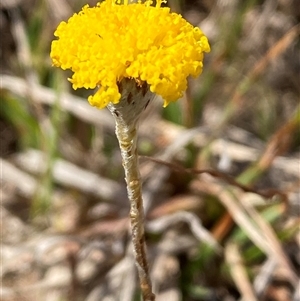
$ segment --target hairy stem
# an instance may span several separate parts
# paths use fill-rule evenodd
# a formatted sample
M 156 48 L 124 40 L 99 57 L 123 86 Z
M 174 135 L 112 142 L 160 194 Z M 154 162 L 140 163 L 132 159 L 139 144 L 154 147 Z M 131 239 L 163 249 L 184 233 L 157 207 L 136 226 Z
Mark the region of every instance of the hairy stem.
M 130 204 L 130 215 L 132 234 L 133 249 L 140 282 L 141 291 L 144 301 L 155 301 L 155 296 L 152 292 L 152 287 L 149 274 L 144 231 L 144 215 L 142 195 L 141 181 L 138 164 L 137 145 L 137 136 L 138 120 L 142 111 L 146 108 L 153 96 L 146 84 L 142 85 L 137 85 L 136 81 L 128 80 L 123 80 L 119 87 L 122 95 L 121 101 L 117 104 L 109 103 L 108 108 L 115 118 L 116 126 L 116 135 L 118 139 L 121 151 L 123 165 L 125 172 L 125 178 L 127 186 L 127 191 Z

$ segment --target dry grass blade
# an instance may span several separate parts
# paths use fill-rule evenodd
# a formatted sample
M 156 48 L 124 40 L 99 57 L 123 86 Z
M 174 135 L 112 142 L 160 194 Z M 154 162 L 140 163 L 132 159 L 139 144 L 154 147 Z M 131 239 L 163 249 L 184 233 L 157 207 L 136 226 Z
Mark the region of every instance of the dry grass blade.
M 1 177 L 1 181 L 10 183 L 11 184 L 16 187 L 19 193 L 24 196 L 29 198 L 33 196 L 37 188 L 37 181 L 32 177 L 26 173 L 22 171 L 10 163 L 3 159 L 0 159 L 1 173 L 2 173 Z
M 268 169 L 276 157 L 283 154 L 288 151 L 290 147 L 293 140 L 294 134 L 299 128 L 300 124 L 300 105 L 295 111 L 294 117 L 289 120 L 281 127 L 280 127 L 269 141 L 265 150 L 257 165 L 260 169 L 264 170 Z M 300 176 L 300 174 L 297 175 Z
M 154 128 L 156 132 L 160 133 L 162 128 L 167 129 L 161 133 L 162 137 L 159 139 L 166 140 L 169 145 L 165 151 L 169 148 L 173 148 L 177 144 L 182 139 L 184 140 L 189 131 L 197 130 L 192 135 L 192 140 L 196 147 L 202 148 L 208 145 L 209 141 L 209 134 L 204 133 L 205 128 L 199 127 L 188 130 L 184 130 L 178 126 L 165 121 L 155 123 Z M 254 147 L 245 145 L 227 140 L 224 144 L 224 139 L 220 138 L 212 141 L 210 146 L 212 154 L 217 157 L 222 156 L 225 147 L 230 157 L 230 160 L 241 163 L 248 162 L 256 162 L 259 158 L 261 150 Z M 299 177 L 299 169 L 300 159 L 297 157 L 284 157 L 277 154 L 273 161 L 273 166 L 283 172 L 296 177 Z M 176 147 L 173 152 L 162 157 L 158 154 L 156 158 L 150 157 L 146 158 L 164 164 L 163 161 L 168 161 L 181 149 Z M 181 146 L 182 149 L 186 144 L 182 143 Z M 232 133 L 231 128 L 230 131 L 225 135 Z M 293 131 L 288 134 L 293 136 Z M 189 143 L 191 140 L 187 139 Z M 174 170 L 179 169 L 175 167 Z M 295 129 L 294 127 L 289 129 Z M 142 133 L 146 135 L 148 133 Z
M 299 301 L 300 299 L 300 282 L 298 282 L 298 285 L 296 287 L 295 292 L 293 296 L 293 301 Z
M 232 217 L 239 226 L 246 232 L 249 237 L 257 247 L 261 249 L 265 254 L 271 258 L 276 258 L 277 263 L 281 265 L 285 270 L 287 274 L 290 281 L 295 285 L 297 284 L 298 278 L 292 269 L 290 264 L 277 242 L 276 242 L 274 248 L 274 236 L 270 239 L 268 235 L 270 231 L 269 228 L 266 234 L 264 231 L 265 223 L 261 229 L 261 217 L 260 219 L 259 224 L 255 224 L 251 217 L 247 215 L 245 208 L 237 201 L 242 198 L 242 194 L 237 192 L 232 189 L 226 189 L 221 185 L 212 182 L 206 183 L 202 180 L 203 181 L 195 181 L 192 186 L 194 188 L 203 192 L 217 196 L 222 203 L 227 209 L 230 213 Z M 256 211 L 255 216 L 259 215 Z M 254 211 L 254 208 L 250 209 Z
M 67 93 L 63 93 L 59 95 L 60 101 L 60 105 L 61 109 L 72 114 L 82 120 L 87 122 L 98 126 L 102 126 L 111 132 L 114 132 L 114 122 L 109 113 L 105 110 L 98 110 L 90 106 L 85 99 Z M 20 78 L 12 76 L 4 75 L 0 75 L 1 89 L 7 90 L 21 99 L 27 94 L 27 90 L 30 88 L 32 95 L 34 95 L 33 99 L 38 103 L 51 106 L 55 104 L 58 96 L 52 89 L 47 88 L 40 85 L 34 85 L 29 87 L 27 82 Z
M 177 212 L 177 213 L 162 217 L 147 223 L 145 228 L 150 232 L 163 232 L 169 227 L 174 224 L 178 224 L 178 223 L 183 222 L 188 223 L 192 232 L 196 238 L 212 247 L 216 252 L 222 251 L 222 248 L 216 240 L 212 236 L 209 231 L 204 228 L 201 223 L 197 216 L 189 212 Z
M 299 34 L 300 30 L 300 26 L 298 25 L 291 29 L 266 53 L 264 57 L 259 60 L 248 73 L 245 80 L 241 82 L 241 83 L 237 88 L 232 98 L 231 103 L 236 106 L 241 104 L 243 94 L 248 90 L 250 85 L 265 71 L 268 64 L 274 60 L 284 52 L 295 40 Z
M 269 50 L 264 57 L 263 57 L 255 64 L 253 68 L 249 73 L 249 77 L 253 80 L 263 73 L 269 63 L 274 60 L 280 55 L 296 40 L 300 33 L 300 25 L 297 25 L 292 28 L 270 49 Z
M 242 296 L 241 301 L 258 301 L 258 300 L 255 295 L 251 284 L 247 275 L 246 268 L 243 263 L 243 261 L 240 253 L 236 244 L 232 243 L 229 243 L 225 248 L 225 256 L 231 272 L 232 277 Z
M 289 261 L 282 248 L 278 239 L 271 226 L 265 220 L 255 209 L 250 202 L 246 202 L 244 197 L 240 197 L 240 201 L 245 210 L 261 230 L 264 234 L 265 239 L 268 240 L 269 244 L 270 244 L 272 249 L 276 254 L 276 258 L 279 259 L 281 265 L 285 268 L 288 275 L 288 279 L 289 277 L 291 281 L 295 286 L 297 284 L 298 278 L 294 271 L 292 270 L 292 266 Z M 284 208 L 283 207 L 282 210 L 282 214 L 284 210 Z
M 155 202 L 156 192 L 160 190 L 161 184 L 166 178 L 169 174 L 169 170 L 164 166 L 159 166 L 161 167 L 155 169 L 155 177 L 152 176 L 149 181 L 144 184 L 143 195 L 144 199 L 144 203 L 145 213 L 147 214 L 151 204 Z M 177 133 L 176 139 L 166 148 L 162 152 L 158 157 L 162 160 L 171 160 L 175 154 L 190 142 L 194 138 L 198 131 L 198 128 L 192 128 L 194 129 L 189 129 L 182 132 Z M 153 171 L 153 166 L 149 170 Z M 141 174 L 143 174 L 143 166 L 142 168 Z
M 213 195 L 218 197 L 221 202 L 230 213 L 232 217 L 239 226 L 247 233 L 249 237 L 260 250 L 266 254 L 271 255 L 273 254 L 271 247 L 264 237 L 262 233 L 255 227 L 242 207 L 237 200 L 239 199 L 238 195 L 231 190 L 224 188 L 224 186 L 216 183 L 204 181 L 201 178 L 201 181 L 195 180 L 191 185 L 192 189 L 197 191 L 202 192 Z
M 161 301 L 168 300 L 177 301 L 181 300 L 179 291 L 178 286 L 178 275 L 180 272 L 180 265 L 177 258 L 175 256 L 165 252 L 161 252 L 156 258 L 152 268 L 152 273 L 151 273 L 154 285 L 160 293 L 157 296 L 157 301 Z M 162 286 L 162 290 L 160 289 Z
M 46 2 L 47 4 L 50 8 L 50 10 L 53 15 L 53 16 L 58 22 L 65 19 L 70 16 L 73 12 L 73 11 L 68 2 L 64 0 L 47 0 Z
M 24 74 L 26 83 L 26 89 L 23 94 L 23 98 L 26 95 L 31 105 L 39 124 L 43 130 L 43 134 L 53 132 L 53 128 L 47 115 L 46 115 L 42 106 L 36 99 L 36 95 L 32 92 L 32 87 L 38 85 L 38 75 L 33 67 L 30 47 L 27 34 L 26 34 L 25 25 L 21 17 L 21 15 L 18 9 L 13 9 L 11 13 L 13 21 L 12 31 L 17 47 L 17 54 L 19 63 L 21 64 L 24 70 Z
M 252 188 L 249 186 L 241 184 L 237 181 L 231 176 L 226 173 L 217 170 L 211 169 L 201 169 L 189 168 L 185 168 L 177 164 L 175 164 L 158 159 L 145 156 L 142 157 L 146 158 L 151 161 L 167 166 L 173 170 L 182 173 L 188 173 L 196 175 L 204 174 L 208 174 L 216 178 L 222 179 L 225 182 L 232 185 L 237 187 L 246 192 L 251 192 L 256 193 L 262 196 L 267 198 L 271 198 L 276 195 L 282 197 L 283 201 L 287 204 L 287 197 L 285 192 L 281 190 L 277 189 L 264 189 L 263 191 Z
M 177 292 L 179 291 L 175 289 L 171 289 L 167 291 L 166 291 L 161 294 L 157 296 L 157 301 L 163 301 L 168 300 L 177 301 L 181 300 L 181 297 L 179 292 Z
M 261 297 L 272 278 L 274 270 L 275 269 L 277 265 L 277 261 L 273 258 L 268 258 L 264 264 L 263 265 L 258 275 L 255 277 L 253 285 L 255 291 L 257 296 L 260 297 Z
M 249 182 L 253 182 L 264 172 L 270 168 L 273 162 L 279 155 L 283 155 L 285 153 L 290 149 L 293 138 L 295 133 L 298 129 L 300 125 L 300 105 L 295 110 L 293 116 L 283 125 L 275 132 L 268 142 L 266 147 L 260 158 L 257 163 L 250 168 L 244 171 L 238 178 L 239 182 L 244 183 L 245 181 Z M 295 175 L 298 179 L 300 177 L 299 170 L 297 172 L 297 167 L 295 167 Z M 300 162 L 295 161 L 296 165 Z M 285 198 L 284 194 L 280 195 Z M 276 191 L 276 188 L 271 190 Z
M 104 178 L 87 170 L 85 170 L 71 163 L 61 159 L 54 160 L 53 169 L 53 173 L 54 181 L 64 186 L 75 188 L 85 193 L 89 193 L 97 196 L 105 200 L 116 200 L 120 199 L 122 188 L 120 184 L 112 180 Z M 29 172 L 39 175 L 44 173 L 46 169 L 45 156 L 41 151 L 31 149 L 24 153 L 17 154 L 15 158 L 16 163 Z
M 109 300 L 132 300 L 134 291 L 136 287 L 136 273 L 134 260 L 130 252 L 127 252 L 127 255 L 111 269 L 107 274 L 104 281 L 98 286 L 97 286 L 91 291 L 86 300 L 89 301 L 94 301 L 103 300 L 106 298 Z
M 193 195 L 189 194 L 181 194 L 175 197 L 172 197 L 165 201 L 164 203 L 157 206 L 150 211 L 147 217 L 151 220 L 180 211 L 194 212 L 200 209 L 203 209 L 203 200 L 198 196 Z
M 22 19 L 18 9 L 14 9 L 11 11 L 13 22 L 12 31 L 17 47 L 17 52 L 18 60 L 23 66 L 26 79 L 29 84 L 27 93 L 30 95 L 30 86 L 38 83 L 38 77 L 33 67 L 30 46 L 28 41 L 28 37 L 26 34 L 25 25 Z

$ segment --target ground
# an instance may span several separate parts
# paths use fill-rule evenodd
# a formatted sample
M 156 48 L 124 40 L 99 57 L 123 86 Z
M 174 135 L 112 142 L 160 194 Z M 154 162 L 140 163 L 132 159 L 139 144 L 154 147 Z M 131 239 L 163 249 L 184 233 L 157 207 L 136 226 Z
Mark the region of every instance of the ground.
M 224 300 L 299 301 L 300 234 L 299 230 L 300 182 L 300 128 L 299 85 L 300 75 L 299 36 L 300 5 L 298 0 L 169 1 L 168 5 L 208 35 L 212 51 L 205 58 L 203 74 L 198 78 L 189 80 L 189 89 L 182 99 L 164 109 L 159 98 L 147 109 L 140 124 L 138 145 L 144 199 L 147 246 L 153 284 L 158 301 L 211 301 Z M 52 67 L 49 55 L 53 32 L 60 21 L 67 19 L 85 4 L 83 0 L 71 1 L 64 0 L 28 1 L 1 1 L 1 108 L 0 112 L 1 190 L 1 299 L 7 301 L 83 301 L 139 301 L 139 288 L 131 247 L 131 237 L 128 216 L 129 209 L 119 148 L 114 133 L 114 121 L 108 110 L 93 109 L 86 101 L 90 91 L 82 90 L 73 91 L 67 79 L 70 74 Z M 96 1 L 87 1 L 92 6 Z

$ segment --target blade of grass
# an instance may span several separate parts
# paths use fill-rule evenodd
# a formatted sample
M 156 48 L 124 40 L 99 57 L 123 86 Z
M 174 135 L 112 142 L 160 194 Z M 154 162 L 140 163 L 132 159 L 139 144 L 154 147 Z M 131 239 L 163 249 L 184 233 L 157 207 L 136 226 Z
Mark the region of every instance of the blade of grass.
M 246 268 L 243 263 L 243 260 L 237 245 L 231 242 L 226 245 L 225 250 L 225 257 L 228 265 L 231 272 L 232 277 L 236 285 L 242 296 L 241 301 L 255 301 L 259 300 L 256 297 L 249 279 L 247 273 Z

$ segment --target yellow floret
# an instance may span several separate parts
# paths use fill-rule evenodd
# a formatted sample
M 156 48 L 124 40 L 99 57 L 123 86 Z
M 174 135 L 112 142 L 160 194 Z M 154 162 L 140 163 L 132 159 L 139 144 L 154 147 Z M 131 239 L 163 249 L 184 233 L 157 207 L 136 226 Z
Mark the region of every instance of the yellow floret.
M 81 12 L 75 14 L 66 22 L 61 22 L 54 34 L 59 39 L 52 42 L 51 55 L 54 66 L 64 69 L 71 69 L 74 73 L 70 81 L 75 89 L 83 87 L 89 89 L 100 87 L 94 96 L 88 97 L 91 105 L 101 108 L 105 107 L 109 102 L 118 103 L 121 97 L 117 83 L 124 78 L 131 78 L 137 81 L 146 81 L 152 92 L 161 96 L 165 100 L 165 105 L 180 98 L 187 87 L 187 78 L 190 74 L 195 77 L 202 73 L 203 52 L 209 52 L 210 48 L 207 38 L 198 27 L 194 27 L 178 14 L 170 12 L 169 8 L 160 6 L 165 0 L 156 1 L 156 6 L 151 6 L 152 1 L 133 3 L 129 4 L 124 0 L 124 4 L 117 4 L 121 1 L 107 0 L 92 8 L 87 5 L 83 7 Z

